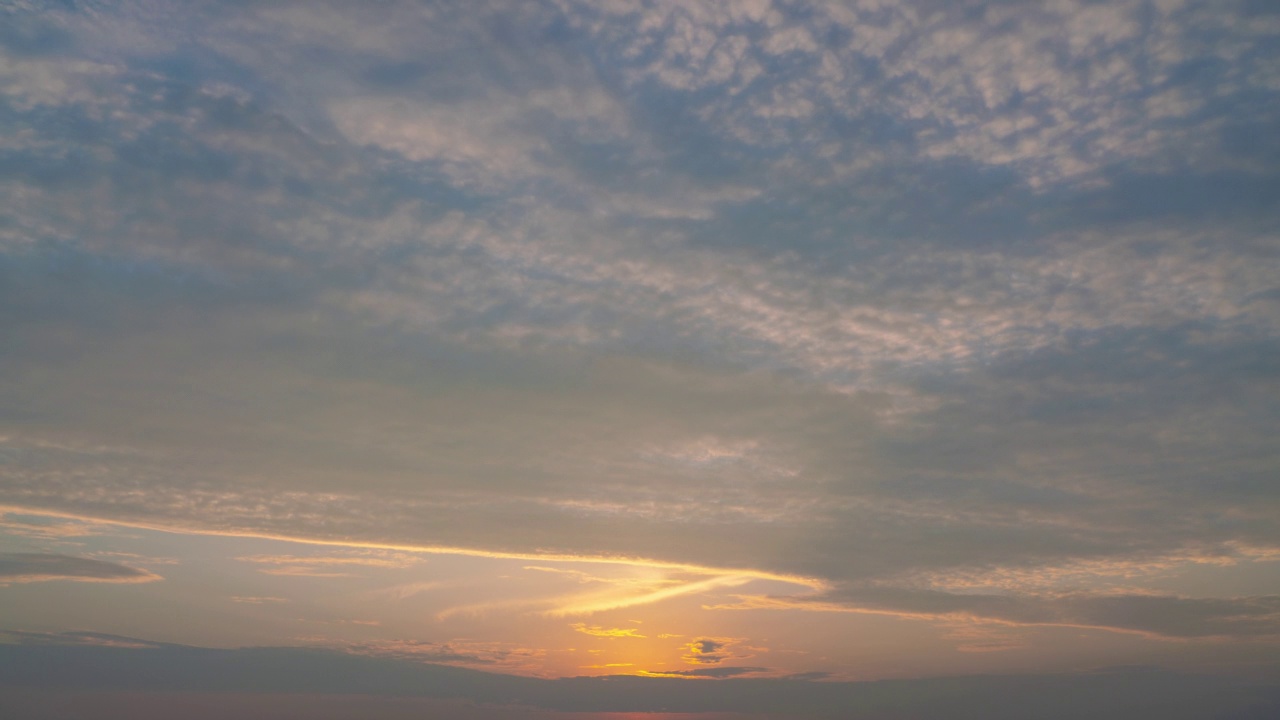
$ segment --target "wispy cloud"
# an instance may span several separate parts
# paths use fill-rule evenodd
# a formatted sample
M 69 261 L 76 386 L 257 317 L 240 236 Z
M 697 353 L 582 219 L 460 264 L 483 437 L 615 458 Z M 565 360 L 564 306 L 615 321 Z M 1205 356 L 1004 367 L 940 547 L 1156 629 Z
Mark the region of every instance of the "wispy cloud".
M 232 596 L 231 601 L 237 603 L 259 605 L 268 604 L 288 603 L 289 599 L 272 596 Z
M 162 580 L 160 576 L 148 571 L 100 560 L 49 553 L 0 553 L 0 583 L 27 583 L 63 580 L 81 582 L 122 583 L 144 583 Z
M 596 637 L 608 638 L 612 639 L 621 638 L 644 638 L 645 636 L 641 634 L 634 628 L 609 628 L 598 626 L 589 626 L 584 623 L 575 623 L 570 625 L 575 631 Z
M 359 555 L 325 556 L 261 555 L 237 557 L 238 561 L 260 565 L 258 572 L 269 575 L 308 577 L 350 577 L 352 573 L 330 570 L 330 568 L 351 566 L 386 569 L 407 567 L 420 562 L 421 558 L 406 553 L 378 552 Z
M 0 635 L 11 643 L 21 645 L 43 645 L 104 647 L 128 649 L 151 649 L 162 647 L 161 644 L 138 639 L 101 633 L 80 631 L 49 633 L 14 630 L 0 630 Z
M 520 670 L 529 671 L 536 668 L 535 661 L 545 655 L 545 649 L 525 647 L 512 643 L 481 641 L 461 639 L 443 642 L 409 641 L 381 641 L 344 644 L 340 646 L 345 652 L 359 655 L 410 660 L 417 662 L 482 667 L 511 671 Z M 332 645 L 322 639 L 316 639 L 319 645 Z
M 645 675 L 658 676 L 706 678 L 726 678 L 768 672 L 769 668 L 746 666 L 720 666 L 711 668 L 698 668 L 690 670 L 651 670 L 645 671 Z
M 639 593 L 623 591 L 604 594 L 594 594 L 565 598 L 555 607 L 547 612 L 550 616 L 560 616 L 588 614 L 649 604 L 685 595 L 697 594 L 718 588 L 739 586 L 752 581 L 753 577 L 728 574 L 701 580 L 677 583 L 660 589 Z
M 961 594 L 903 589 L 852 590 L 840 596 L 796 597 L 739 596 L 736 602 L 711 605 L 706 608 L 727 610 L 780 609 L 878 614 L 946 622 L 969 621 L 1004 624 L 1010 626 L 1056 626 L 1099 629 L 1165 639 L 1212 638 L 1250 638 L 1264 640 L 1280 638 L 1280 595 L 1228 598 L 1195 598 L 1143 593 L 1092 594 L 1080 592 L 1045 595 L 1017 595 Z
M 0 517 L 0 527 L 6 534 L 45 540 L 55 540 L 86 537 L 99 534 L 105 527 L 96 523 L 43 516 L 25 516 L 19 513 L 2 513 Z

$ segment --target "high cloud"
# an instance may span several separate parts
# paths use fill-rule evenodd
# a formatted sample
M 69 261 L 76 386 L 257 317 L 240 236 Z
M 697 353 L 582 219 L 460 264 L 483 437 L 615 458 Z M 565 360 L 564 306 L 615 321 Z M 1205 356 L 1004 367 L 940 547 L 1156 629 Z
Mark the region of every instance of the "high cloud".
M 1137 633 L 1166 639 L 1219 638 L 1270 640 L 1280 639 L 1280 595 L 1228 598 L 1194 598 L 1149 594 L 1120 593 L 1104 594 L 1077 593 L 1043 596 L 1011 594 L 960 594 L 893 588 L 853 590 L 815 597 L 738 596 L 736 602 L 707 606 L 712 609 L 756 610 L 761 609 L 789 609 L 822 612 L 872 613 L 936 620 L 963 619 L 1019 626 L 1067 626 Z

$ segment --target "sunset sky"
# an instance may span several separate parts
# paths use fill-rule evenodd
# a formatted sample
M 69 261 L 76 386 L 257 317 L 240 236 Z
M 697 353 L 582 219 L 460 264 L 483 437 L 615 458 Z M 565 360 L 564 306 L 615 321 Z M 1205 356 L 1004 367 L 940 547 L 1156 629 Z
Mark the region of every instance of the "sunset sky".
M 647 2 L 620 0 L 405 2 L 17 2 L 0 5 L 0 712 L 12 717 L 266 717 L 290 702 L 313 717 L 603 718 L 914 717 L 926 695 L 958 717 L 1004 717 L 981 704 L 995 695 L 1084 714 L 1066 700 L 1165 703 L 1162 717 L 1240 717 L 1280 706 L 1280 2 L 1156 0 L 997 2 L 922 0 Z M 56 709 L 74 688 L 93 706 Z

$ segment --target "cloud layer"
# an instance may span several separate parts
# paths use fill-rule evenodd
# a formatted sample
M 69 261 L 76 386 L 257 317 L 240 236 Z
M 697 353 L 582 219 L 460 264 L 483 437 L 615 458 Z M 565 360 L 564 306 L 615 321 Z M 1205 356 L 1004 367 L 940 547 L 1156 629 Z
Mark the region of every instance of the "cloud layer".
M 374 12 L 340 3 L 207 4 L 136 2 L 104 8 L 5 8 L 0 48 L 0 337 L 0 497 L 6 505 L 176 529 L 522 552 L 635 557 L 814 577 L 832 591 L 803 601 L 751 596 L 739 603 L 1104 627 L 1177 638 L 1275 637 L 1280 630 L 1274 587 L 1259 592 L 1280 553 L 1280 422 L 1280 144 L 1276 137 L 1280 16 L 1263 3 L 750 2 L 385 3 Z M 9 555 L 7 575 L 133 581 L 132 569 L 87 559 Z M 327 563 L 254 560 L 268 573 L 351 575 L 373 559 Z M 1230 567 L 1240 588 L 1160 584 L 1169 573 Z
M 1122 668 L 1096 673 L 971 677 L 865 683 L 740 678 L 702 683 L 683 678 L 608 677 L 549 680 L 515 677 L 386 658 L 371 658 L 291 648 L 253 648 L 218 650 L 167 645 L 148 649 L 59 644 L 0 645 L 0 665 L 12 687 L 0 690 L 0 701 L 19 708 L 33 702 L 43 712 L 49 700 L 32 691 L 52 684 L 38 669 L 53 663 L 64 670 L 56 686 L 76 689 L 76 694 L 107 690 L 132 693 L 133 708 L 161 716 L 186 696 L 235 707 L 242 693 L 257 693 L 271 713 L 273 704 L 305 708 L 308 698 L 331 696 L 335 704 L 368 717 L 405 717 L 405 709 L 387 701 L 387 697 L 463 700 L 484 704 L 493 717 L 510 717 L 504 710 L 534 716 L 538 711 L 658 713 L 777 713 L 796 718 L 848 718 L 849 713 L 970 718 L 1018 718 L 1032 712 L 1044 718 L 1122 718 L 1137 713 L 1165 718 L 1262 717 L 1280 707 L 1280 691 L 1274 683 L 1243 682 L 1211 676 L 1182 675 L 1146 668 Z M 743 674 L 756 668 L 717 668 Z M 465 706 L 449 716 L 468 717 Z M 106 697 L 107 707 L 114 707 L 118 699 Z
M 86 582 L 126 583 L 151 582 L 162 578 L 150 572 L 115 563 L 92 559 L 45 553 L 0 553 L 0 583 L 24 583 L 63 580 Z

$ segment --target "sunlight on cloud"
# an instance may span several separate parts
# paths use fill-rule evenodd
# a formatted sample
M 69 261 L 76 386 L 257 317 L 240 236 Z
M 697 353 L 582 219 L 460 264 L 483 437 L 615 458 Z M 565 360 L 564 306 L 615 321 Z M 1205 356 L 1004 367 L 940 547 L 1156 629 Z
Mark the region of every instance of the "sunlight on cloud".
M 0 597 L 20 651 L 135 637 L 223 650 L 270 643 L 303 668 L 323 657 L 481 668 L 544 678 L 618 673 L 704 688 L 787 678 L 796 683 L 1150 665 L 1245 673 L 1279 666 L 1280 518 L 1276 416 L 1280 346 L 1280 140 L 1276 140 L 1280 14 L 1249 0 L 996 3 L 918 0 L 673 2 L 595 1 L 191 4 L 153 0 L 86 6 L 19 3 L 0 8 L 0 480 Z
M 605 628 L 598 626 L 589 626 L 584 623 L 575 623 L 570 626 L 578 632 L 586 634 L 594 637 L 617 638 L 641 638 L 646 637 L 633 628 Z
M 0 584 L 17 583 L 33 583 L 55 581 L 66 581 L 100 583 L 147 583 L 163 580 L 161 576 L 151 572 L 119 564 L 93 559 L 46 553 L 0 553 Z

